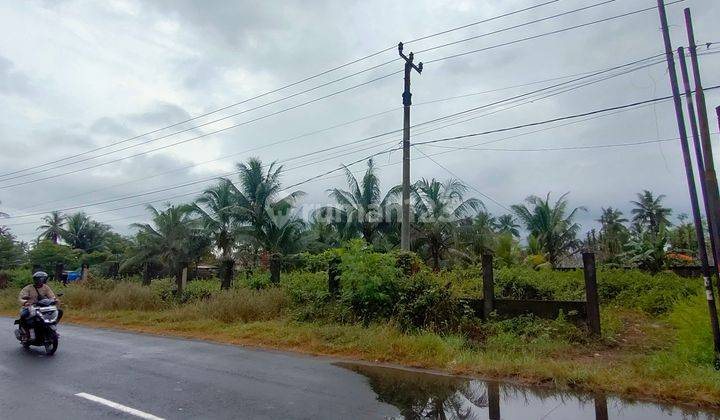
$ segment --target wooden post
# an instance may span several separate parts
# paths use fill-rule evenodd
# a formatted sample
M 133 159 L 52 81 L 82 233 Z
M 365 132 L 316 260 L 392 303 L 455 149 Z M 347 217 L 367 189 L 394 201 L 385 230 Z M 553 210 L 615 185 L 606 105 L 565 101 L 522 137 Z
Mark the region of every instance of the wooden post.
M 83 263 L 81 266 L 81 280 L 84 284 L 87 281 L 89 269 L 89 265 L 87 263 Z
M 150 285 L 151 281 L 150 270 L 149 264 L 150 263 L 146 262 L 143 265 L 143 285 L 146 286 Z
M 186 265 L 182 268 L 181 281 L 180 287 L 179 289 L 179 293 L 182 294 L 185 289 L 186 289 L 188 277 L 188 266 Z
M 269 258 L 270 278 L 271 283 L 275 285 L 279 285 L 280 281 L 281 263 L 281 255 L 277 253 L 272 253 Z
M 61 263 L 56 263 L 54 269 L 54 277 L 55 281 L 58 281 L 63 283 L 63 285 L 67 285 L 67 278 L 63 278 L 64 265 Z
M 608 414 L 607 401 L 606 397 L 601 395 L 597 395 L 594 399 L 595 413 L 595 420 L 609 420 Z
M 586 301 L 587 323 L 593 335 L 601 336 L 599 300 L 598 296 L 595 259 L 595 254 L 591 252 L 583 252 L 582 256 L 583 260 L 584 275 L 586 294 Z
M 494 302 L 495 298 L 494 293 L 493 255 L 485 254 L 482 257 L 483 285 L 483 316 L 485 320 L 488 320 L 494 310 Z
M 340 261 L 338 257 L 334 257 L 329 261 L 328 268 L 328 290 L 331 297 L 334 298 L 338 297 L 340 293 L 340 272 L 339 265 Z
M 487 382 L 488 403 L 488 407 L 489 411 L 488 418 L 491 420 L 501 420 L 500 410 L 499 385 L 497 382 Z

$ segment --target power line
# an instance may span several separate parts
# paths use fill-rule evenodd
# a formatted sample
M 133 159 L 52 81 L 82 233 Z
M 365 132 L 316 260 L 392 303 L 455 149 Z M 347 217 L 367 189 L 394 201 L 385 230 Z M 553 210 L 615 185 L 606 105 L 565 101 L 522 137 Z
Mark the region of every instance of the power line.
M 464 52 L 451 55 L 423 62 L 426 64 L 430 64 L 436 62 L 455 58 L 486 51 L 492 49 L 519 43 L 565 32 L 590 26 L 626 17 L 637 14 L 656 10 L 656 7 L 650 7 L 641 9 L 593 21 L 543 33 L 491 46 Z M 667 6 L 683 2 L 686 0 L 677 0 L 666 4 Z
M 1 186 L 0 189 L 18 186 L 66 175 L 135 157 L 202 138 L 263 119 L 328 98 L 358 87 L 384 79 L 398 73 L 400 72 L 383 75 L 371 80 L 291 107 L 222 129 L 185 140 L 143 152 L 112 160 L 80 169 L 24 182 Z M 142 143 L 128 146 L 88 158 L 93 159 L 115 153 L 132 148 L 137 147 L 184 132 L 191 131 L 200 127 L 221 121 L 234 116 L 286 99 L 347 78 L 390 63 L 395 60 L 392 60 L 315 87 L 263 105 L 226 117 L 173 133 Z M 654 9 L 647 8 L 571 27 L 539 34 L 534 36 L 495 45 L 476 50 L 428 61 L 426 64 L 492 49 L 563 32 L 623 17 Z M 40 171 L 28 174 L 20 175 L 3 179 L 5 181 L 41 173 Z M 62 167 L 78 163 L 72 162 L 57 166 Z M 685 0 L 678 0 L 667 5 L 678 3 Z M 100 150 L 111 145 L 94 149 Z
M 539 152 L 558 151 L 581 150 L 593 149 L 614 148 L 639 146 L 644 145 L 662 143 L 680 140 L 679 136 L 674 138 L 670 138 L 649 140 L 629 142 L 619 143 L 599 144 L 579 146 L 554 147 L 538 148 L 484 148 L 474 147 L 452 146 L 448 146 L 428 144 L 427 146 L 446 149 L 459 150 L 482 151 L 515 152 Z M 718 132 L 714 132 L 713 134 L 718 134 Z
M 607 0 L 583 7 L 567 11 L 557 14 L 530 21 L 521 23 L 520 24 L 504 28 L 466 38 L 415 51 L 415 54 L 419 54 L 450 46 L 455 45 L 473 40 L 519 28 L 565 16 L 614 2 L 617 0 Z
M 184 166 L 167 171 L 158 173 L 147 177 L 138 178 L 99 189 L 87 191 L 72 196 L 64 197 L 60 200 L 55 200 L 54 202 L 62 201 L 124 185 L 149 179 L 214 162 L 280 144 L 288 142 L 348 125 L 374 117 L 384 115 L 400 108 L 395 108 L 372 114 L 349 121 L 282 140 L 275 141 L 270 143 L 194 164 Z M 645 59 L 603 70 L 578 73 L 520 84 L 457 96 L 442 98 L 418 103 L 414 106 L 420 106 L 462 98 L 496 92 L 543 83 L 575 77 L 582 75 L 590 75 L 586 77 L 591 77 L 599 74 L 651 59 L 657 56 L 652 56 Z M 553 86 L 528 93 L 520 96 L 520 97 L 566 84 L 562 83 Z M 44 204 L 48 204 L 48 202 L 43 202 L 21 209 L 28 210 Z M 442 126 L 441 128 L 445 128 L 459 123 L 455 123 Z M 458 122 L 461 123 L 475 119 L 475 117 Z M 377 138 L 374 136 L 359 140 L 364 141 L 367 139 Z M 490 106 L 486 105 L 482 107 L 473 108 L 473 110 Z M 645 66 L 635 69 L 631 69 L 634 71 L 647 66 Z M 710 54 L 716 52 L 706 52 L 705 54 Z M 483 114 L 480 116 L 491 115 L 489 114 Z M 565 83 L 571 83 L 575 81 L 569 81 Z M 383 133 L 390 134 L 394 132 Z M 626 74 L 628 71 L 621 74 Z
M 47 166 L 92 153 L 116 145 L 128 142 L 206 117 L 220 112 L 287 89 L 328 74 L 395 49 L 395 44 L 393 46 L 380 50 L 329 69 L 316 74 L 241 101 L 233 103 L 179 122 L 143 133 L 126 139 L 80 153 L 18 170 L 1 174 L 0 177 L 11 175 Z M 498 19 L 542 7 L 560 1 L 552 0 L 546 2 L 509 12 L 432 34 L 409 40 L 406 44 L 427 39 Z M 372 67 L 312 88 L 290 96 L 291 97 L 314 90 L 385 65 L 397 60 L 395 59 Z M 273 101 L 266 106 L 277 101 Z M 239 114 L 235 114 L 225 119 Z
M 156 193 L 188 186 L 216 179 L 221 176 L 226 176 L 235 174 L 235 172 L 225 174 L 217 175 L 209 178 L 160 189 L 152 191 L 136 194 L 119 198 L 111 199 L 95 203 L 68 207 L 60 210 L 72 210 L 80 208 L 113 202 L 120 201 L 127 199 L 150 195 Z M 331 158 L 326 158 L 322 160 L 302 165 L 291 169 L 296 169 L 317 164 L 334 158 L 358 152 L 356 150 Z M 330 148 L 304 154 L 287 159 L 284 161 L 286 162 L 300 158 L 305 157 L 324 152 L 338 147 Z M 378 138 L 390 134 L 398 132 L 400 130 L 395 130 L 386 133 L 382 133 L 378 135 L 367 137 L 364 139 L 352 142 L 349 144 L 358 143 L 367 139 Z M 21 216 L 14 216 L 17 217 L 27 217 L 35 215 L 45 214 L 47 211 L 32 213 Z M 547 97 L 567 91 L 568 90 L 545 96 Z M 374 148 L 379 146 L 373 145 L 368 148 Z M 434 131 L 438 129 L 433 129 L 425 132 Z M 347 147 L 347 143 L 341 147 Z M 624 67 L 622 66 L 617 66 L 613 68 Z M 594 74 L 606 72 L 602 71 Z M 546 90 L 542 89 L 534 92 Z M 417 125 L 422 125 L 426 123 L 421 123 Z M 573 80 L 567 83 L 575 82 Z M 539 99 L 534 99 L 531 101 L 535 101 Z M 448 126 L 440 127 L 441 129 Z M 386 152 L 379 152 L 382 154 Z M 367 148 L 361 150 L 367 150 Z
M 401 149 L 399 147 L 395 147 L 375 153 L 349 163 L 341 167 L 329 170 L 284 188 L 283 191 L 320 179 L 324 178 L 328 175 L 339 171 L 351 166 L 365 161 L 370 158 Z M 150 203 L 163 202 L 197 194 L 203 190 L 197 191 L 198 190 L 159 199 L 127 205 L 120 207 L 93 212 L 93 215 L 101 214 L 125 209 L 143 205 Z M 532 125 L 539 125 L 569 118 L 574 116 L 566 116 L 535 123 Z M 47 212 L 37 213 L 8 217 L 11 218 L 18 218 L 41 215 Z M 618 110 L 629 109 L 630 105 L 626 105 L 610 108 L 606 108 L 606 110 Z M 504 128 L 502 131 L 512 130 L 522 128 L 528 125 Z M 637 104 L 648 104 L 663 98 L 639 102 Z M 582 114 L 576 114 L 579 115 L 598 114 L 601 110 Z M 705 90 L 712 90 L 718 88 L 719 86 L 711 86 Z M 415 145 L 427 144 L 432 142 L 424 142 L 422 143 L 415 143 Z M 513 137 L 526 135 L 532 133 L 524 133 Z M 561 126 L 554 126 L 546 129 L 553 129 Z M 443 152 L 434 155 L 444 154 L 448 152 Z M 164 190 L 158 190 L 153 193 L 160 192 Z M 148 195 L 146 192 L 141 195 Z M 131 198 L 126 196 L 124 199 Z M 497 129 L 493 132 L 499 132 Z M 664 98 L 666 100 L 670 98 Z
M 440 142 L 444 142 L 480 136 L 530 127 L 555 122 L 582 117 L 606 112 L 616 110 L 628 108 L 640 105 L 659 102 L 672 99 L 672 96 L 666 96 L 664 97 L 651 99 L 618 106 L 612 107 L 576 114 L 530 123 L 475 133 L 456 136 L 415 143 L 416 145 L 431 144 Z M 706 91 L 712 90 L 720 88 L 720 84 L 712 87 L 705 88 Z

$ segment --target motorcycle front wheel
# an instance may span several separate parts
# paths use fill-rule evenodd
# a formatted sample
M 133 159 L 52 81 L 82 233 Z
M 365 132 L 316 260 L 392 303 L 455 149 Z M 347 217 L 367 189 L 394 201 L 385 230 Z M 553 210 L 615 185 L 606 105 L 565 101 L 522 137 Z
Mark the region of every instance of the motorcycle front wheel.
M 46 355 L 50 356 L 54 355 L 58 348 L 59 342 L 57 335 L 53 333 L 51 336 L 46 338 L 44 345 L 46 353 Z

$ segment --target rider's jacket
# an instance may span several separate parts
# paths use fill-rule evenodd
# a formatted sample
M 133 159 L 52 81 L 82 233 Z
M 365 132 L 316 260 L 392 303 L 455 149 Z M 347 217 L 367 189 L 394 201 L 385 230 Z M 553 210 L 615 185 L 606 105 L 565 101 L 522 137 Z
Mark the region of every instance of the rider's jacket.
M 19 295 L 19 304 L 22 306 L 25 302 L 29 301 L 31 304 L 35 303 L 44 298 L 51 299 L 56 299 L 55 295 L 49 286 L 46 284 L 36 288 L 33 284 L 31 284 L 24 287 L 21 291 Z

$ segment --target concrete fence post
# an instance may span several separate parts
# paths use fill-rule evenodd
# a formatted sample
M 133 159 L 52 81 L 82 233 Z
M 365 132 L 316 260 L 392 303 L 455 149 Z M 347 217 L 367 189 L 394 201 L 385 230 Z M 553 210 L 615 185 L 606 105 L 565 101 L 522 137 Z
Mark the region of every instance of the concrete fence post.
M 493 256 L 489 254 L 483 254 L 482 259 L 483 285 L 483 316 L 485 320 L 488 320 L 495 308 L 494 284 L 493 261 Z
M 591 252 L 585 252 L 582 254 L 583 262 L 584 275 L 586 294 L 586 301 L 587 323 L 590 329 L 591 333 L 598 336 L 601 335 L 600 315 L 599 300 L 598 296 L 595 257 L 595 254 Z

